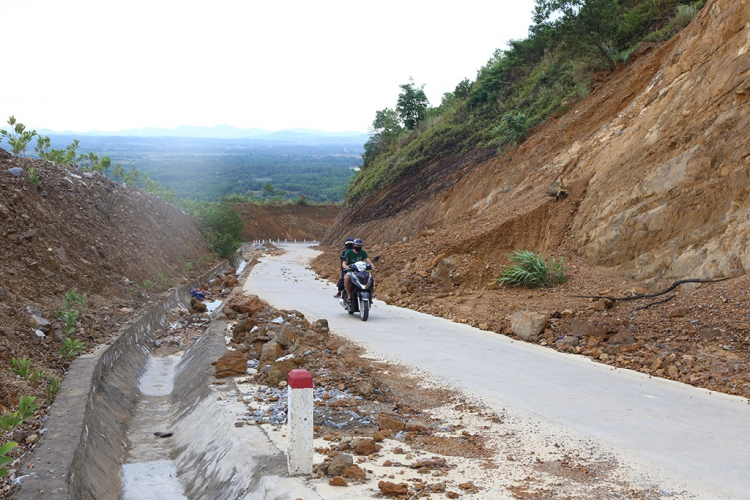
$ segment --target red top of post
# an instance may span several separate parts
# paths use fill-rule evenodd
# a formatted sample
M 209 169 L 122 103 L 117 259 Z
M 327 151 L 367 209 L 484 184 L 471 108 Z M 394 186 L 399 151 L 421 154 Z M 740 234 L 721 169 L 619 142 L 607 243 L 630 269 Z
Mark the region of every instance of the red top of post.
M 313 382 L 311 374 L 307 370 L 301 369 L 294 369 L 289 372 L 288 377 L 288 384 L 291 389 L 313 388 Z

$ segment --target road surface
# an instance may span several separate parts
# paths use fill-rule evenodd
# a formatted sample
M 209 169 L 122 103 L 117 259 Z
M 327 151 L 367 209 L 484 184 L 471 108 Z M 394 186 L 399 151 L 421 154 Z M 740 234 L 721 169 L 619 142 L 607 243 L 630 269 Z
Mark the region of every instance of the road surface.
M 360 321 L 358 315 L 348 315 L 333 298 L 334 286 L 317 278 L 307 264 L 317 253 L 303 244 L 285 244 L 279 246 L 288 252 L 280 256 L 266 257 L 253 269 L 244 288 L 278 308 L 299 310 L 311 321 L 322 317 L 328 320 L 331 331 L 346 337 L 368 350 L 369 355 L 408 366 L 434 381 L 448 384 L 494 409 L 518 415 L 557 434 L 594 443 L 632 468 L 634 479 L 647 477 L 664 489 L 687 492 L 690 497 L 710 499 L 750 499 L 750 405 L 747 399 L 717 393 L 627 370 L 615 369 L 580 356 L 566 354 L 414 311 L 387 305 L 377 300 L 367 322 Z

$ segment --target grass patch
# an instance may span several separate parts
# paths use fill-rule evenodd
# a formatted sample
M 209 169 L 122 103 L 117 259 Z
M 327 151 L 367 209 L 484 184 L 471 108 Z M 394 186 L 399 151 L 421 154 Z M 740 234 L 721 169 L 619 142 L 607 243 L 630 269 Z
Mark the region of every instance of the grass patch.
M 555 260 L 553 256 L 547 259 L 528 250 L 519 250 L 508 256 L 512 264 L 505 269 L 500 277 L 495 279 L 501 286 L 507 285 L 511 286 L 541 288 L 549 286 L 555 283 L 564 283 L 567 279 L 563 263 L 563 259 Z

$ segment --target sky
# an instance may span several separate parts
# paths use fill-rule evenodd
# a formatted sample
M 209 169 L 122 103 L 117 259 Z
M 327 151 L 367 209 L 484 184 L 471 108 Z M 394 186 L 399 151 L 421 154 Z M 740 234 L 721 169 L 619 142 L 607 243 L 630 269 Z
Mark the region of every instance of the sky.
M 274 130 L 302 128 L 330 131 L 368 131 L 378 109 L 395 107 L 400 85 L 412 79 L 423 87 L 432 105 L 439 105 L 442 95 L 466 77 L 472 80 L 497 48 L 506 48 L 507 40 L 527 38 L 534 0 L 342 0 L 177 0 L 0 0 L 4 59 L 0 85 L 0 126 L 12 115 L 29 128 L 82 132 L 97 130 L 112 132 L 129 128 L 230 125 L 235 127 Z

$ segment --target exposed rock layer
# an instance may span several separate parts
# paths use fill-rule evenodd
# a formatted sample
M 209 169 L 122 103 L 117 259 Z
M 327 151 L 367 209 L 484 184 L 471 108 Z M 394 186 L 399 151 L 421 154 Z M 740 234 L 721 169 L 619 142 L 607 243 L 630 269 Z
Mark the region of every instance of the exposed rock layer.
M 433 232 L 448 256 L 478 250 L 492 259 L 519 247 L 550 253 L 570 235 L 577 251 L 593 264 L 619 267 L 636 279 L 660 278 L 738 276 L 750 269 L 750 198 L 748 192 L 750 173 L 750 9 L 747 0 L 712 0 L 680 35 L 660 46 L 643 46 L 631 63 L 615 72 L 574 110 L 535 129 L 526 142 L 513 151 L 487 159 L 483 153 L 435 162 L 417 175 L 398 181 L 387 191 L 370 198 L 341 214 L 326 236 L 325 243 L 334 244 L 350 233 L 367 237 L 370 243 L 398 241 Z M 570 195 L 562 201 L 547 196 L 545 192 L 560 177 Z

